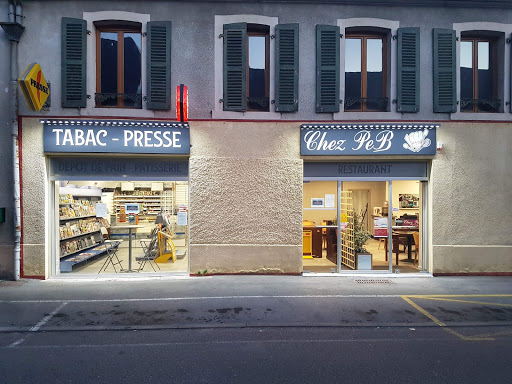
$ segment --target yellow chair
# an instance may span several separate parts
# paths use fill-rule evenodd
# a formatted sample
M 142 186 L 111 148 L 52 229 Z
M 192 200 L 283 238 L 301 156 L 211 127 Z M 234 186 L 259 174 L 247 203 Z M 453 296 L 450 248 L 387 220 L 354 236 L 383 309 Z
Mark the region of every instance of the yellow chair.
M 173 262 L 177 261 L 176 250 L 174 243 L 172 241 L 172 236 L 159 230 L 158 235 L 158 242 L 159 250 L 158 257 L 156 257 L 154 261 L 157 263 L 166 263 L 171 257 Z

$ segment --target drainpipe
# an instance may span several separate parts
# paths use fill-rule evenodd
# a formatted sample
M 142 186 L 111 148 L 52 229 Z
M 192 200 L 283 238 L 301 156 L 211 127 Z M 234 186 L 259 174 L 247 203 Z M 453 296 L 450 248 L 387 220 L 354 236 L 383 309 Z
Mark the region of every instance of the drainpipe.
M 18 42 L 24 30 L 22 23 L 22 5 L 21 0 L 9 0 L 9 7 L 8 22 L 4 22 L 0 23 L 10 41 L 10 81 L 10 97 L 12 124 L 13 165 L 14 187 L 14 280 L 20 280 L 21 220 L 20 197 L 19 149 L 18 134 L 18 86 L 17 82 L 18 72 L 18 61 L 17 57 L 18 51 Z

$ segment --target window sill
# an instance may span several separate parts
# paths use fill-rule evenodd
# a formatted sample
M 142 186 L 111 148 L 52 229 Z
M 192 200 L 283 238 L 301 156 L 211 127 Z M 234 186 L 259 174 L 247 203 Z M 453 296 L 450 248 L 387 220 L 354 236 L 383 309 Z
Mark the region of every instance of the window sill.
M 119 108 L 89 107 L 80 109 L 80 116 L 85 116 L 125 117 L 148 118 L 152 118 L 155 117 L 155 111 L 151 110 L 144 109 L 124 108 Z M 171 110 L 167 111 L 161 111 L 166 115 L 161 117 L 171 116 L 171 118 L 175 118 L 175 112 Z
M 512 120 L 512 114 L 507 112 L 489 113 L 467 112 L 457 112 L 450 115 L 450 120 L 476 121 L 494 120 L 499 121 L 508 121 Z
M 358 112 L 350 111 L 342 111 L 333 114 L 333 120 L 374 120 L 378 118 L 389 120 L 402 120 L 404 115 L 400 112 L 392 111 L 373 112 L 363 111 L 365 112 L 357 111 Z M 412 116 L 417 114 L 412 113 L 410 114 L 408 113 L 404 116 Z
M 212 113 L 212 119 L 241 120 L 282 120 L 281 112 L 276 112 L 268 111 L 270 112 L 253 111 L 239 112 L 214 110 Z

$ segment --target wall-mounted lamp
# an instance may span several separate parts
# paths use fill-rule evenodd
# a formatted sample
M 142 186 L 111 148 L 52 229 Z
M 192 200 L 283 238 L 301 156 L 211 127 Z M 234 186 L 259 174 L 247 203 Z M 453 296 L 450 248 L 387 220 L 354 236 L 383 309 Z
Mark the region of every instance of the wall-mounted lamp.
M 444 144 L 445 143 L 441 141 L 437 141 L 437 145 L 436 148 L 438 151 L 442 150 Z
M 177 116 L 177 120 L 183 123 L 188 121 L 188 88 L 181 83 L 177 88 L 176 106 Z

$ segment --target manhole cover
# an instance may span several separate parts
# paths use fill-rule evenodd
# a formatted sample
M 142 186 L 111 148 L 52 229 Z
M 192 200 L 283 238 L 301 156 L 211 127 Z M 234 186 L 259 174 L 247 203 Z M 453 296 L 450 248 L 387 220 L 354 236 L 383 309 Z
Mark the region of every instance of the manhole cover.
M 355 282 L 359 284 L 388 284 L 392 283 L 392 281 L 387 279 L 356 279 Z

